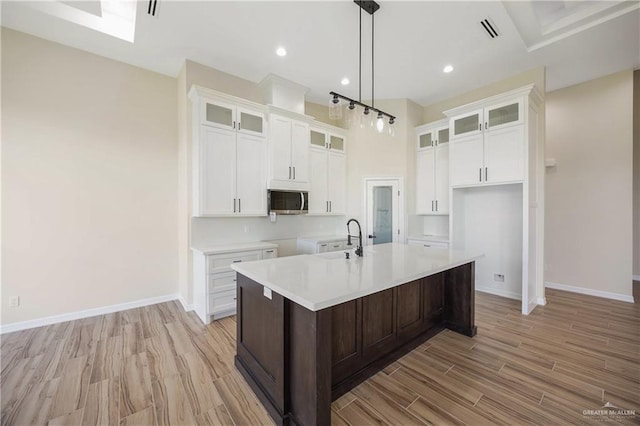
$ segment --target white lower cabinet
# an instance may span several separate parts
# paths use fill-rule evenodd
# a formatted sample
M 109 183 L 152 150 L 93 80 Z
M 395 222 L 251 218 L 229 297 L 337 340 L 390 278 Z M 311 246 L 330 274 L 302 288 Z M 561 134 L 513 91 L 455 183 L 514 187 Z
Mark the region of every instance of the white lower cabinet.
M 340 236 L 324 236 L 322 237 L 302 237 L 297 239 L 297 248 L 298 254 L 312 254 L 330 252 L 350 249 L 356 246 L 347 246 L 347 238 Z
M 236 291 L 237 279 L 236 272 L 231 269 L 231 265 L 235 263 L 269 259 L 277 257 L 277 245 L 269 243 L 256 243 L 252 244 L 241 244 L 202 250 L 193 248 L 194 278 L 194 309 L 201 320 L 206 324 L 213 320 L 236 314 Z
M 417 239 L 408 239 L 406 244 L 413 245 L 418 245 L 426 247 L 445 248 L 449 248 L 449 244 L 448 242 L 436 241 L 432 241 Z

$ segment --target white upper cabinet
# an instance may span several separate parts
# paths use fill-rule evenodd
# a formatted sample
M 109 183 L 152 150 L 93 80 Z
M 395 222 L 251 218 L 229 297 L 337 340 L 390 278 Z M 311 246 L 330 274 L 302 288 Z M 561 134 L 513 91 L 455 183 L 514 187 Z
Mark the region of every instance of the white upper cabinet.
M 233 214 L 236 201 L 235 188 L 236 171 L 235 167 L 236 161 L 236 131 L 217 128 L 202 127 L 200 134 L 199 159 L 200 172 L 198 177 L 201 190 L 200 195 L 198 216 L 212 214 Z
M 266 136 L 266 129 L 265 116 L 262 112 L 239 106 L 230 102 L 207 99 L 202 99 L 200 106 L 202 112 L 201 117 L 201 124 L 234 130 L 246 134 L 252 134 L 258 136 Z
M 266 195 L 267 144 L 265 114 L 262 106 L 202 88 L 194 87 L 190 92 L 193 110 L 193 216 L 263 216 L 267 214 Z
M 258 137 L 252 135 L 238 134 L 236 142 L 236 151 L 237 155 L 236 168 L 236 185 L 237 213 L 244 215 L 254 215 L 258 216 L 266 214 L 266 142 L 264 138 Z
M 444 121 L 421 126 L 416 129 L 417 135 L 416 191 L 416 214 L 432 215 L 443 214 L 448 214 L 449 210 L 449 128 L 445 119 Z
M 269 142 L 270 146 L 269 179 L 269 188 L 273 189 L 294 190 L 309 190 L 309 147 L 310 143 L 309 126 L 307 122 L 300 121 L 287 117 L 275 114 L 269 114 Z
M 451 167 L 450 180 L 453 187 L 516 182 L 523 181 L 525 174 L 525 143 L 524 115 L 523 110 L 524 98 L 520 97 L 491 103 L 478 109 L 474 109 L 451 116 L 450 123 L 453 129 L 451 148 Z
M 314 127 L 309 130 L 310 138 L 310 179 L 309 202 L 309 214 L 326 215 L 341 215 L 345 213 L 346 205 L 346 157 L 344 153 L 346 148 L 346 139 L 344 135 L 338 134 L 339 130 L 327 128 Z

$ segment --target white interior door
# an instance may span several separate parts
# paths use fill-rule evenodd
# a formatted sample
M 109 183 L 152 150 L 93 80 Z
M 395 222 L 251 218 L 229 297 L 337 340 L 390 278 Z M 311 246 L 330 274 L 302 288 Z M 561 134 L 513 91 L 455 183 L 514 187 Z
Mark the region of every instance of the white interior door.
M 404 242 L 404 215 L 403 210 L 401 181 L 398 177 L 397 179 L 366 179 L 366 194 L 365 199 L 366 216 L 365 224 L 366 235 L 362 235 L 366 245 L 375 244 L 380 244 L 392 242 Z

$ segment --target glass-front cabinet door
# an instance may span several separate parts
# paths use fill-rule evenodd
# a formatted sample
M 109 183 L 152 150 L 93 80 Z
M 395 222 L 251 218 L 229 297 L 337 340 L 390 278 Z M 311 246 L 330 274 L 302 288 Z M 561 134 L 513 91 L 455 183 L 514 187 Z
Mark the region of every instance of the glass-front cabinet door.
M 310 142 L 311 146 L 323 148 L 327 148 L 326 133 L 316 130 L 311 129 L 310 132 Z
M 209 101 L 203 101 L 204 105 L 203 106 L 204 115 L 202 118 L 202 124 L 206 124 L 229 129 L 235 129 L 236 125 L 235 124 L 236 119 L 235 114 L 235 108 L 233 105 Z
M 418 150 L 424 149 L 426 148 L 430 148 L 433 146 L 434 142 L 433 132 L 425 132 L 427 133 L 423 133 L 418 136 Z
M 444 128 L 437 130 L 436 135 L 437 133 L 437 145 L 445 144 L 449 142 L 449 128 Z
M 522 108 L 523 104 L 522 98 L 517 100 L 498 104 L 485 109 L 485 130 L 489 130 L 502 127 L 519 124 L 523 122 Z
M 265 123 L 265 116 L 260 112 L 238 107 L 237 110 L 237 130 L 244 133 L 262 136 L 266 134 Z
M 453 128 L 453 136 L 457 137 L 460 136 L 468 136 L 482 131 L 482 110 L 476 111 L 452 118 Z
M 329 140 L 329 149 L 336 151 L 340 151 L 343 152 L 345 148 L 345 138 L 341 136 L 335 135 L 330 135 Z

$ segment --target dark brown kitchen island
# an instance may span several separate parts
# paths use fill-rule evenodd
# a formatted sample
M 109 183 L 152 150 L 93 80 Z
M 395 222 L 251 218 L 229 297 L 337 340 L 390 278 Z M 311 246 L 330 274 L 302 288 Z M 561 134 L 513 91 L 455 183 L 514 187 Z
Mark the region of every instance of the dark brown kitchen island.
M 235 364 L 277 424 L 330 425 L 332 401 L 445 328 L 471 336 L 475 336 L 474 309 L 474 279 L 475 257 L 448 250 L 390 244 L 383 251 L 379 248 L 359 259 L 345 260 L 330 257 L 300 256 L 234 265 L 237 272 L 237 352 Z M 384 255 L 392 259 L 386 266 L 393 270 L 388 277 L 373 278 L 384 266 Z M 353 288 L 346 288 L 339 297 L 327 300 L 326 294 L 344 284 Z M 348 274 L 344 282 L 326 282 L 320 292 L 314 288 L 326 280 L 334 280 L 339 273 Z M 305 278 L 305 273 L 314 275 L 296 286 L 293 280 Z M 403 274 L 411 277 L 402 283 L 396 283 Z M 424 270 L 422 277 L 416 278 L 416 270 Z M 282 288 L 273 282 L 280 278 Z M 323 270 L 326 276 L 317 277 Z M 372 278 L 373 284 L 363 281 Z

